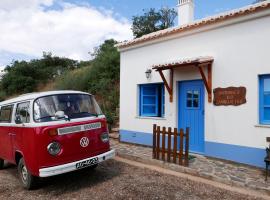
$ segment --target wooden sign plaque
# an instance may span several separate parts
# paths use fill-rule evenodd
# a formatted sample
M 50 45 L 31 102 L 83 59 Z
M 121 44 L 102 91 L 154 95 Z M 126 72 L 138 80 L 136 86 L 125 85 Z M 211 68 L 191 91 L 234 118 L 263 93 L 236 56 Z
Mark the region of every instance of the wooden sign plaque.
M 228 105 L 238 106 L 246 103 L 246 88 L 244 87 L 229 87 L 227 88 L 218 88 L 214 89 L 214 105 L 219 106 L 230 106 Z

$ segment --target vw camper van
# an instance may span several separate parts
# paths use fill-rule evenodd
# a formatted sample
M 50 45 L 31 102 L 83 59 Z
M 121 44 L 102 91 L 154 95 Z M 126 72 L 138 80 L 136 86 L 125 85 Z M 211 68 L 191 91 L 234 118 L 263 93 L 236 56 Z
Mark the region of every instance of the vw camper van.
M 94 168 L 100 163 L 115 156 L 115 151 L 110 148 L 108 131 L 105 117 L 102 113 L 95 99 L 91 94 L 75 91 L 51 91 L 46 92 L 26 94 L 0 103 L 0 169 L 4 168 L 4 161 L 18 165 L 18 171 L 21 182 L 24 188 L 31 189 L 36 185 L 39 177 L 48 177 L 69 172 L 87 167 Z

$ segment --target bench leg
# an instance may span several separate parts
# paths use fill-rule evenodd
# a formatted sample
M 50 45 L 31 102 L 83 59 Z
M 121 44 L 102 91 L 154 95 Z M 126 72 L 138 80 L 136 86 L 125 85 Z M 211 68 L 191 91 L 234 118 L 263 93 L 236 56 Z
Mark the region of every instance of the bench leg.
M 267 181 L 268 173 L 269 164 L 270 163 L 266 162 L 266 174 L 265 181 Z

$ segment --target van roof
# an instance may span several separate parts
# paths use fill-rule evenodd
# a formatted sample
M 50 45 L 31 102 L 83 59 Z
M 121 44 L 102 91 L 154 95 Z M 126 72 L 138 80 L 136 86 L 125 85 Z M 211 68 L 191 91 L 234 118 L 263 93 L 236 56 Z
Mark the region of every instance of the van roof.
M 37 92 L 24 94 L 17 97 L 13 98 L 0 102 L 0 106 L 10 104 L 17 102 L 25 101 L 30 100 L 32 100 L 41 97 L 50 95 L 63 94 L 71 94 L 69 93 L 76 94 L 88 94 L 89 96 L 89 93 L 79 91 L 67 90 L 57 90 L 59 91 L 55 91 Z

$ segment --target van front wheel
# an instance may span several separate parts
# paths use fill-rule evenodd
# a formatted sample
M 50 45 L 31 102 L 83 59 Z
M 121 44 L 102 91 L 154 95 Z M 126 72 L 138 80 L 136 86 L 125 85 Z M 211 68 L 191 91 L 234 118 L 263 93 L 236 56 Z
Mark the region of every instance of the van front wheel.
M 18 165 L 18 169 L 19 177 L 24 188 L 29 190 L 33 189 L 37 186 L 38 178 L 34 176 L 33 177 L 27 168 L 27 165 L 26 167 L 25 162 L 23 158 L 21 158 Z
M 4 168 L 4 160 L 0 158 L 0 170 Z

